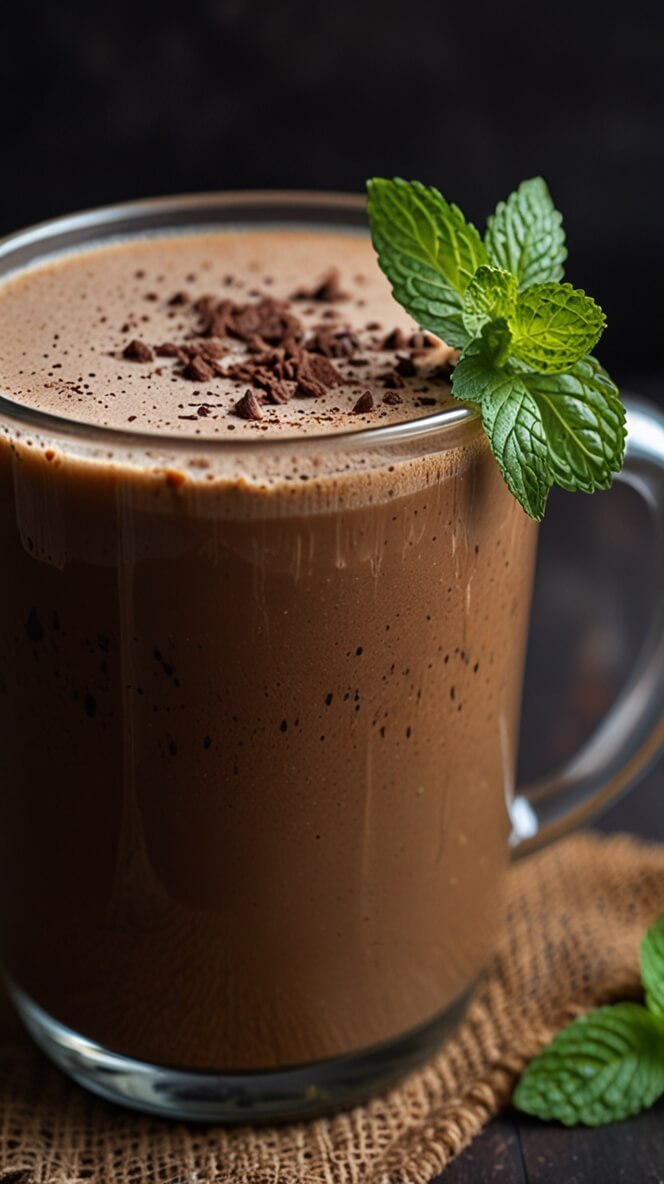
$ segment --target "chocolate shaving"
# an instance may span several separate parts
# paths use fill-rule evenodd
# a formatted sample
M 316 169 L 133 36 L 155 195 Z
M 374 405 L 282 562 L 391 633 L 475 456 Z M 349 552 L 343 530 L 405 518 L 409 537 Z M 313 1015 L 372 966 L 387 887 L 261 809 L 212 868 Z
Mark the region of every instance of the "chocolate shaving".
M 371 391 L 367 390 L 359 397 L 352 409 L 352 413 L 356 414 L 360 414 L 368 412 L 372 410 L 374 406 L 374 400 Z
M 337 329 L 331 326 L 324 325 L 317 328 L 313 336 L 306 344 L 307 350 L 329 357 L 342 358 L 351 358 L 360 346 L 360 341 L 356 334 L 348 329 Z
M 413 359 L 407 355 L 399 357 L 399 358 L 395 365 L 395 369 L 398 374 L 403 377 L 413 377 L 418 373 Z
M 172 306 L 176 306 L 189 303 L 190 298 L 187 292 L 183 291 L 178 291 L 169 299 L 168 304 Z
M 172 357 L 184 362 L 188 358 L 184 349 L 172 342 L 165 342 L 155 347 L 155 352 L 158 357 Z
M 207 382 L 214 376 L 215 372 L 214 368 L 200 356 L 192 356 L 183 369 L 183 373 L 185 377 L 191 380 L 199 382 Z
M 405 383 L 404 379 L 398 371 L 394 370 L 383 377 L 383 384 L 386 388 L 393 389 L 400 389 L 404 387 Z
M 397 405 L 402 403 L 402 398 L 400 394 L 396 391 L 388 391 L 383 397 L 383 403 L 389 405 Z
M 127 359 L 144 363 L 152 361 L 154 357 L 152 349 L 144 342 L 135 338 L 123 349 L 123 356 Z
M 216 360 L 226 355 L 228 352 L 227 348 L 216 341 L 210 340 L 203 340 L 189 343 L 181 347 L 183 351 L 187 356 L 192 357 L 199 356 L 208 361 Z
M 216 301 L 206 296 L 195 305 L 202 319 L 201 335 L 207 337 L 233 336 L 247 343 L 253 351 L 258 352 L 272 345 L 284 345 L 298 343 L 304 335 L 301 320 L 289 312 L 283 301 L 279 301 L 272 297 L 264 297 L 251 303 L 240 305 L 228 300 Z
M 390 332 L 383 340 L 380 346 L 381 349 L 388 351 L 404 349 L 408 343 L 406 336 L 402 329 L 397 327 Z
M 235 403 L 235 411 L 238 416 L 247 420 L 257 420 L 262 419 L 263 415 L 257 396 L 252 390 L 248 389 L 242 397 Z
M 310 288 L 299 287 L 292 295 L 291 300 L 311 300 L 331 303 L 348 299 L 348 295 L 341 289 L 339 270 L 332 267 L 323 277 L 317 286 Z
M 334 365 L 328 358 L 302 350 L 297 362 L 297 385 L 296 393 L 301 396 L 317 398 L 323 395 L 327 389 L 342 382 L 342 378 Z
M 291 399 L 293 392 L 293 387 L 276 378 L 265 380 L 264 390 L 265 389 L 268 402 L 279 405 L 287 402 Z
M 211 316 L 219 303 L 218 299 L 212 295 L 207 294 L 198 298 L 194 303 L 194 308 L 202 317 L 207 318 Z

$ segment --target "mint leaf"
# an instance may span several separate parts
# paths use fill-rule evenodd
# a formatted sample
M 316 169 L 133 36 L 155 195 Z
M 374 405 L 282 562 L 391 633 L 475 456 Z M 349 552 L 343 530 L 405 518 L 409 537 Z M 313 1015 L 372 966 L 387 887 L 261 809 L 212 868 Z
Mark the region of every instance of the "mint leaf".
M 367 182 L 369 222 L 380 265 L 392 283 L 394 296 L 423 327 L 439 334 L 463 353 L 451 380 L 454 397 L 478 405 L 485 431 L 505 481 L 528 515 L 541 520 L 551 484 L 587 492 L 607 488 L 623 463 L 625 447 L 624 412 L 614 385 L 590 353 L 605 327 L 604 313 L 588 295 L 560 281 L 566 252 L 561 218 L 541 177 L 524 182 L 490 217 L 484 246 L 474 226 L 435 189 L 414 182 L 376 178 Z
M 519 294 L 514 313 L 510 321 L 513 337 L 512 353 L 518 359 L 539 372 L 562 373 L 594 348 L 605 326 L 605 316 L 601 309 L 589 296 L 567 284 L 544 283 L 532 285 Z
M 375 178 L 367 182 L 368 210 L 372 239 L 381 268 L 391 282 L 395 298 L 419 324 L 442 337 L 452 346 L 463 347 L 471 338 L 463 323 L 463 297 L 469 282 L 478 268 L 487 262 L 487 252 L 475 227 L 466 221 L 457 206 L 447 202 L 435 188 L 397 178 L 393 180 Z
M 464 299 L 463 320 L 465 327 L 473 339 L 479 335 L 485 323 L 499 318 L 509 321 L 514 314 L 517 295 L 517 280 L 510 272 L 484 265 L 479 267 L 467 287 Z
M 520 378 L 538 407 L 545 438 L 552 481 L 565 490 L 591 492 L 609 487 L 623 463 L 625 447 L 625 413 L 615 385 L 593 357 L 580 359 L 567 374 L 540 374 L 525 371 Z
M 480 408 L 482 423 L 498 466 L 510 490 L 531 517 L 539 522 L 543 516 L 551 481 L 546 440 L 540 412 L 521 375 L 497 365 L 490 345 L 498 341 L 501 332 L 503 348 L 506 340 L 507 327 L 495 322 L 484 329 L 482 339 L 474 342 L 458 363 L 453 375 L 452 392 L 456 398 L 477 403 Z
M 528 1065 L 515 1091 L 513 1101 L 518 1109 L 547 1120 L 556 1119 L 569 1126 L 579 1123 L 594 1126 L 622 1120 L 653 1104 L 664 1091 L 664 1025 L 642 1006 L 631 1002 L 601 1008 L 576 1020 L 560 1033 L 546 1049 Z
M 646 1003 L 651 1012 L 664 1021 L 664 913 L 646 933 L 641 946 L 641 975 L 646 997 Z
M 561 214 L 556 211 L 546 184 L 540 176 L 523 182 L 507 200 L 499 204 L 493 216 L 488 219 L 488 227 L 485 239 L 489 258 L 492 263 L 515 274 L 521 288 L 537 283 L 560 281 L 563 275 L 563 264 L 567 255 Z

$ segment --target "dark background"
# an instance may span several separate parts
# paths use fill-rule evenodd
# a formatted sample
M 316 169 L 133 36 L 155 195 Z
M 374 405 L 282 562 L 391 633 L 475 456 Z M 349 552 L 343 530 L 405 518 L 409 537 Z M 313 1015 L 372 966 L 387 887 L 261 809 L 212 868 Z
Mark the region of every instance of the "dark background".
M 25 2 L 4 6 L 0 79 L 3 167 L 0 191 L 0 233 L 68 210 L 140 196 L 215 188 L 286 187 L 360 190 L 367 175 L 398 173 L 436 184 L 478 223 L 522 178 L 542 172 L 565 216 L 570 254 L 568 278 L 592 293 L 606 309 L 610 323 L 601 347 L 601 358 L 620 380 L 662 370 L 659 293 L 664 269 L 664 224 L 661 179 L 664 175 L 664 101 L 662 21 L 653 0 L 524 2 L 417 0 L 144 0 Z

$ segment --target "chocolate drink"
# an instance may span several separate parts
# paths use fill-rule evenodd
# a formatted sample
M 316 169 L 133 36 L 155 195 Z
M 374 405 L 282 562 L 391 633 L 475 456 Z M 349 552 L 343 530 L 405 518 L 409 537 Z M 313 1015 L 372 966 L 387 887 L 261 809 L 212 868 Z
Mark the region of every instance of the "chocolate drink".
M 431 442 L 358 447 L 343 433 L 431 415 L 449 403 L 450 350 L 415 327 L 393 301 L 366 236 L 322 230 L 238 230 L 125 241 L 46 262 L 4 281 L 0 289 L 0 389 L 19 404 L 128 435 L 0 428 L 0 743 L 4 772 L 0 859 L 3 956 L 10 979 L 54 1018 L 119 1053 L 157 1064 L 216 1070 L 284 1067 L 369 1049 L 419 1027 L 463 998 L 486 961 L 500 917 L 509 828 L 505 797 L 512 779 L 536 530 L 506 489 L 475 421 Z M 149 447 L 132 432 L 156 434 Z

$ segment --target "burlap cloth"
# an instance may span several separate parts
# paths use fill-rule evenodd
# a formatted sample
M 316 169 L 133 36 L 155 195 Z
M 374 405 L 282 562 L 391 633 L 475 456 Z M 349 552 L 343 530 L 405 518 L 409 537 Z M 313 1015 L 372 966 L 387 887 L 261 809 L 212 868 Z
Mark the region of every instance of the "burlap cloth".
M 0 1181 L 13 1184 L 152 1184 L 427 1184 L 509 1100 L 515 1078 L 524 1064 L 570 1017 L 595 1004 L 639 995 L 638 951 L 642 933 L 664 908 L 664 849 L 625 837 L 606 839 L 580 834 L 515 867 L 511 874 L 507 923 L 488 974 L 458 1032 L 440 1054 L 387 1095 L 345 1114 L 304 1124 L 261 1129 L 185 1126 L 138 1116 L 98 1101 L 68 1082 L 29 1044 L 7 1006 L 2 1011 L 0 1029 Z

